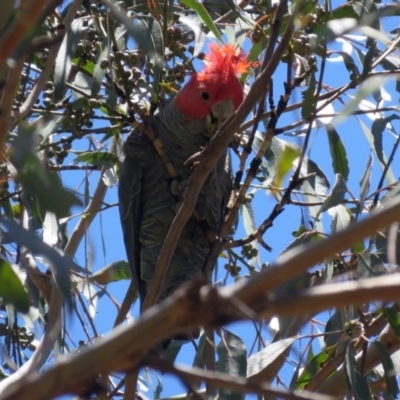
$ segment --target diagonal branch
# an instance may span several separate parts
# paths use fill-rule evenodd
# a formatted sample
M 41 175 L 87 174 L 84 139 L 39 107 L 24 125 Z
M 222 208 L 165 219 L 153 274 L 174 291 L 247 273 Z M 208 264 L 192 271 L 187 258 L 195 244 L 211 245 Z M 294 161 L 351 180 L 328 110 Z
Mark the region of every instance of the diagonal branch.
M 268 383 L 255 384 L 242 377 L 236 376 L 231 376 L 220 372 L 206 371 L 202 369 L 194 367 L 174 366 L 163 360 L 158 358 L 149 358 L 147 360 L 150 367 L 157 369 L 164 373 L 170 373 L 182 378 L 186 381 L 199 383 L 206 382 L 211 388 L 216 389 L 220 388 L 229 389 L 242 394 L 253 393 L 264 396 L 267 398 L 277 398 L 285 400 L 327 400 L 332 399 L 332 397 L 313 393 L 309 391 L 303 391 L 300 393 L 295 393 L 291 390 L 287 390 L 274 387 Z

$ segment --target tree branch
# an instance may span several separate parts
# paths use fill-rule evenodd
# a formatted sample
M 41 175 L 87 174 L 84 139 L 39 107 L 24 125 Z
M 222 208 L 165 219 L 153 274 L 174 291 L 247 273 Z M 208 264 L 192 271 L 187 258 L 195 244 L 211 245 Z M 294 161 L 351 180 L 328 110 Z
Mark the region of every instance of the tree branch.
M 300 393 L 294 393 L 294 391 L 281 389 L 274 387 L 269 383 L 254 384 L 245 378 L 236 376 L 231 376 L 220 372 L 206 371 L 202 369 L 194 367 L 174 366 L 158 358 L 152 358 L 150 357 L 146 359 L 146 364 L 155 369 L 176 375 L 186 381 L 199 383 L 206 382 L 211 388 L 216 389 L 221 388 L 230 389 L 236 392 L 244 394 L 253 393 L 265 396 L 270 399 L 299 400 L 323 400 L 334 399 L 332 397 L 314 393 L 307 391 L 303 391 Z

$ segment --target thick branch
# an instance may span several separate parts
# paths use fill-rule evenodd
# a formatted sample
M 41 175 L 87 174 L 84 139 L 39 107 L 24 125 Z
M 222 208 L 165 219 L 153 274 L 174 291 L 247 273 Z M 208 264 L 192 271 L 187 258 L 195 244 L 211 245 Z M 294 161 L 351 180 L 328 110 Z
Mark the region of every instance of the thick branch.
M 325 258 L 344 251 L 353 245 L 357 244 L 366 237 L 371 236 L 388 226 L 393 222 L 400 219 L 400 195 L 394 199 L 385 203 L 385 207 L 372 211 L 369 217 L 351 225 L 346 229 L 328 238 L 311 245 L 306 245 L 300 246 L 282 256 L 282 260 L 277 263 L 274 267 L 268 269 L 262 273 L 257 275 L 258 278 L 245 281 L 235 286 L 221 289 L 221 293 L 228 298 L 235 296 L 240 300 L 249 305 L 255 305 L 268 291 L 272 291 L 280 286 L 285 282 L 302 273 L 312 266 L 322 262 Z
M 98 340 L 94 346 L 68 357 L 40 375 L 25 375 L 11 385 L 7 385 L 0 393 L 2 400 L 52 398 L 67 392 L 80 393 L 88 388 L 88 384 L 99 374 L 136 368 L 141 364 L 146 351 L 165 339 L 181 331 L 202 325 L 207 328 L 220 326 L 230 321 L 254 317 L 253 312 L 247 313 L 250 306 L 262 313 L 266 305 L 265 294 L 332 254 L 342 251 L 391 224 L 394 216 L 400 217 L 400 197 L 385 204 L 385 208 L 374 211 L 370 216 L 335 235 L 314 245 L 299 247 L 274 267 L 259 274 L 253 279 L 241 281 L 232 287 L 218 290 L 208 287 L 202 287 L 193 283 L 190 287 L 184 286 L 177 290 L 174 295 L 162 303 L 146 311 L 138 321 L 131 325 L 119 326 L 109 336 Z M 386 277 L 373 278 L 359 282 L 336 285 L 336 292 L 353 291 L 354 295 L 346 294 L 344 303 L 353 304 L 355 299 L 359 302 L 375 300 L 394 300 L 398 298 L 398 292 L 388 288 L 390 284 L 398 287 L 398 280 L 391 276 L 388 284 Z M 381 335 L 381 340 L 385 343 L 396 343 L 387 350 L 392 353 L 400 347 L 392 332 L 386 331 L 387 337 Z M 375 365 L 380 361 L 371 347 L 371 355 L 367 357 L 367 367 Z M 316 288 L 307 293 L 318 293 L 323 299 L 322 289 Z M 322 391 L 329 393 L 327 385 Z M 328 285 L 330 291 L 335 289 L 332 285 Z M 335 304 L 342 297 L 337 295 Z M 319 301 L 315 294 L 314 301 Z M 364 293 L 362 298 L 358 293 Z M 274 304 L 279 304 L 278 298 Z M 325 302 L 324 307 L 330 306 Z M 303 310 L 309 314 L 308 309 Z

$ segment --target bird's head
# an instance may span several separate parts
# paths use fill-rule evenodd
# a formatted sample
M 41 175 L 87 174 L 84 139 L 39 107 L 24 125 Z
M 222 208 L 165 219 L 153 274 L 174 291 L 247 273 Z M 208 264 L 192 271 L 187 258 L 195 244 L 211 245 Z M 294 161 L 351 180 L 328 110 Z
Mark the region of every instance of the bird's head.
M 238 78 L 239 74 L 247 71 L 249 64 L 242 52 L 238 52 L 233 45 L 222 45 L 212 44 L 210 47 L 210 52 L 205 59 L 205 67 L 201 72 L 193 74 L 188 82 L 178 94 L 175 99 L 175 103 L 178 110 L 182 112 L 184 116 L 191 120 L 195 120 L 219 117 L 219 114 L 228 114 L 237 109 L 243 100 L 244 96 L 244 91 L 241 83 Z

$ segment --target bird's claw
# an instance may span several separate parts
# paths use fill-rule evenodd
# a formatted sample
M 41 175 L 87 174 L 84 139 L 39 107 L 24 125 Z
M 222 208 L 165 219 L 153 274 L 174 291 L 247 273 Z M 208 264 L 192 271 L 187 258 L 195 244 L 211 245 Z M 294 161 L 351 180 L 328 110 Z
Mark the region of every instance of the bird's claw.
M 187 180 L 174 179 L 171 183 L 170 187 L 171 189 L 171 193 L 176 196 L 180 197 L 184 197 L 185 192 L 187 187 Z
M 200 147 L 200 150 L 196 153 L 189 157 L 184 163 L 185 166 L 189 166 L 192 170 L 196 168 L 199 163 L 201 155 L 204 149 L 204 147 Z

